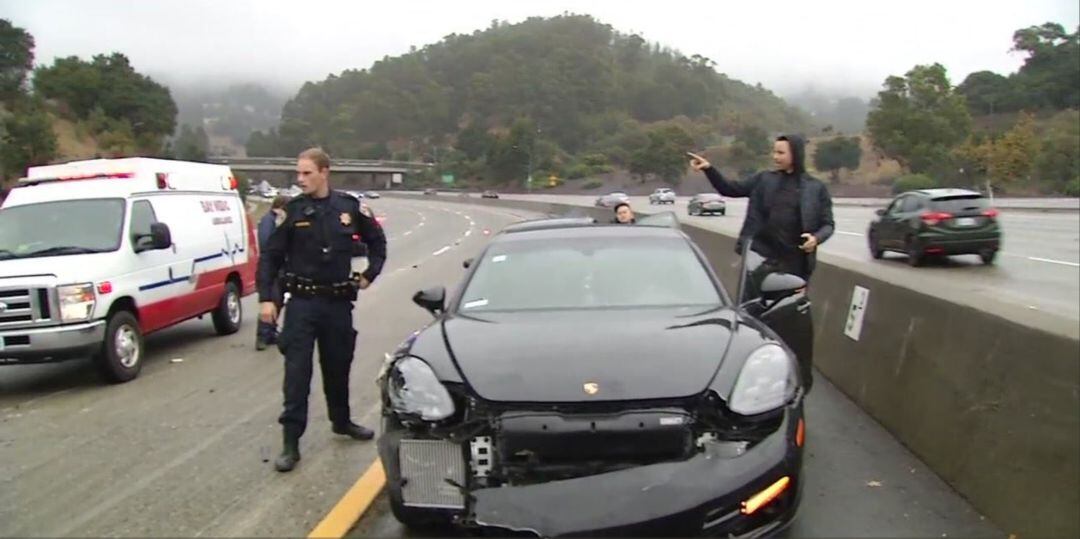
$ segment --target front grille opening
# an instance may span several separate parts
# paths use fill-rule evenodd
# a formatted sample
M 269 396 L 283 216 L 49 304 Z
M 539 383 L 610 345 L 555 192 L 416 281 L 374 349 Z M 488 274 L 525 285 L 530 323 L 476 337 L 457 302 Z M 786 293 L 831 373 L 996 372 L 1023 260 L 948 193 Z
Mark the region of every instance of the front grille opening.
M 4 340 L 5 346 L 28 346 L 30 343 L 30 337 L 27 335 L 18 335 L 16 336 L 8 336 L 3 338 Z
M 14 323 L 21 322 L 28 322 L 32 320 L 32 315 L 16 315 L 14 316 L 0 316 L 0 324 Z
M 0 298 L 11 297 L 19 297 L 28 295 L 27 290 L 0 290 Z
M 49 298 L 47 289 L 38 289 L 37 293 L 38 295 L 38 303 L 40 314 L 40 318 L 46 320 L 51 319 L 51 312 Z

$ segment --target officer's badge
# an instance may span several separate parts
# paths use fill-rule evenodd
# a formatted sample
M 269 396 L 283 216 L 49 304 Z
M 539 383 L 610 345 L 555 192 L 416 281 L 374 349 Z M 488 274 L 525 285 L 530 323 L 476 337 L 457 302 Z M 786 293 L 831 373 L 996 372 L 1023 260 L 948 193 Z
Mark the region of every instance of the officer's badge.
M 343 226 L 350 226 L 352 223 L 351 215 L 347 212 L 342 212 L 339 217 L 340 221 Z

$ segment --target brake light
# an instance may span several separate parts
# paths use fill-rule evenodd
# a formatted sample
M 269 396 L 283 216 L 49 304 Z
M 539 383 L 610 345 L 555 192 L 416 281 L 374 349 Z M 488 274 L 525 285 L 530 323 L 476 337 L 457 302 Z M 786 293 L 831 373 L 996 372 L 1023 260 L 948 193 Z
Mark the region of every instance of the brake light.
M 931 226 L 936 225 L 943 221 L 953 218 L 952 213 L 942 212 L 926 212 L 921 215 L 921 218 L 924 223 Z
M 103 295 L 110 294 L 113 290 L 113 288 L 110 281 L 106 281 L 98 284 L 97 287 L 98 294 Z
M 998 217 L 999 213 L 995 208 L 991 208 L 984 211 L 983 214 L 985 216 L 992 219 L 996 219 Z
M 230 177 L 230 181 L 229 185 L 231 190 L 236 190 L 238 187 L 238 180 L 234 177 Z
M 168 173 L 158 173 L 155 174 L 158 189 L 166 189 L 169 187 L 168 182 Z

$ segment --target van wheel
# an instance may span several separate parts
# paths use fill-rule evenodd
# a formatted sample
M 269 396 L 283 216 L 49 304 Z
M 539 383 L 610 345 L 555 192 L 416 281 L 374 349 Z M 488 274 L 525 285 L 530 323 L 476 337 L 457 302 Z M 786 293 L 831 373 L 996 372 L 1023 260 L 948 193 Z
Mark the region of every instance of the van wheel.
M 141 370 L 144 347 L 144 341 L 138 321 L 133 314 L 127 311 L 117 311 L 108 320 L 106 324 L 105 337 L 101 350 L 93 356 L 93 360 L 99 371 L 110 383 L 121 383 L 129 381 L 135 378 Z
M 219 335 L 225 335 L 236 333 L 239 329 L 242 319 L 242 310 L 240 298 L 240 293 L 235 281 L 230 280 L 226 282 L 225 291 L 220 301 L 219 305 L 212 314 L 212 318 L 215 329 Z

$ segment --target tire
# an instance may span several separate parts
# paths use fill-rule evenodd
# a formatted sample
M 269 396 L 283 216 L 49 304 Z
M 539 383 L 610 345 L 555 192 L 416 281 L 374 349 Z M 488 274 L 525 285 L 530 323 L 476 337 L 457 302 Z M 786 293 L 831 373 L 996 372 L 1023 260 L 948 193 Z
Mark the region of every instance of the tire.
M 106 323 L 105 338 L 101 348 L 93 357 L 93 361 L 104 378 L 112 383 L 120 383 L 127 382 L 135 378 L 141 370 L 145 353 L 144 346 L 144 341 L 138 321 L 132 313 L 123 309 L 112 314 Z
M 878 241 L 875 234 L 871 233 L 868 236 L 868 242 L 871 256 L 875 259 L 882 259 L 884 251 L 881 249 Z
M 993 265 L 995 260 L 997 251 L 992 249 L 984 249 L 980 251 L 979 255 L 984 265 Z
M 217 308 L 213 311 L 212 316 L 213 324 L 216 331 L 219 335 L 226 335 L 235 333 L 239 330 L 242 320 L 242 309 L 239 288 L 233 280 L 226 281 L 225 290 Z
M 923 255 L 917 243 L 913 237 L 909 237 L 905 243 L 905 248 L 908 255 L 908 264 L 913 267 L 920 267 L 923 263 Z
M 721 216 L 725 216 L 726 214 L 726 208 L 724 211 L 723 209 L 720 213 Z

